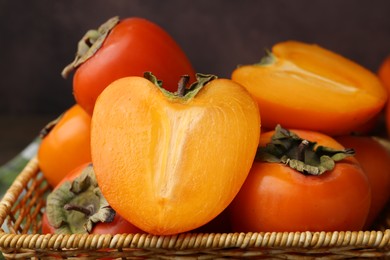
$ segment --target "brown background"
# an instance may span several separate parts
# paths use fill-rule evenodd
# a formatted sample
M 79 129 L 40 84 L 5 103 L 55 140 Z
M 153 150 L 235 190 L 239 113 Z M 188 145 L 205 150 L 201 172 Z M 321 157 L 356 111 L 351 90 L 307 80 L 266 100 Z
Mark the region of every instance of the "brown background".
M 163 27 L 179 43 L 193 63 L 198 72 L 213 73 L 222 77 L 228 77 L 237 64 L 254 63 L 260 59 L 266 48 L 271 48 L 274 43 L 290 39 L 319 44 L 343 55 L 359 63 L 372 71 L 376 71 L 383 58 L 390 53 L 390 0 L 252 0 L 199 0 L 195 1 L 179 0 L 45 0 L 34 1 L 12 0 L 0 0 L 0 104 L 1 128 L 7 128 L 7 134 L 0 132 L 0 152 L 9 149 L 6 141 L 19 142 L 20 148 L 30 138 L 46 119 L 59 114 L 74 103 L 72 94 L 71 79 L 65 80 L 61 78 L 60 73 L 63 67 L 73 59 L 77 42 L 88 29 L 95 28 L 107 19 L 118 14 L 120 17 L 137 16 L 147 18 Z M 20 126 L 19 121 L 30 122 Z

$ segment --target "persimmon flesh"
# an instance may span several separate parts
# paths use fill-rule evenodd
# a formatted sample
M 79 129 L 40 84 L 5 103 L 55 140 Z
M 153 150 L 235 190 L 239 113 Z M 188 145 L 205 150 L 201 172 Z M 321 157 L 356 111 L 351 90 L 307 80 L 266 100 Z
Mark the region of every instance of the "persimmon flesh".
M 331 135 L 338 135 L 352 132 L 355 129 L 364 124 L 380 112 L 387 100 L 387 92 L 376 75 L 354 62 L 342 56 L 316 45 L 292 41 L 277 43 L 272 49 L 272 53 L 259 64 L 240 66 L 232 72 L 232 79 L 246 87 L 258 102 L 262 116 L 262 126 L 272 129 L 279 123 L 287 128 L 304 129 L 322 132 Z
M 189 231 L 206 224 L 226 208 L 238 192 L 248 174 L 255 156 L 260 134 L 260 116 L 257 104 L 244 87 L 228 79 L 214 79 L 192 93 L 183 97 L 166 95 L 166 91 L 142 77 L 126 77 L 113 82 L 104 90 L 97 100 L 92 118 L 91 144 L 92 158 L 99 186 L 110 205 L 123 217 L 144 231 L 159 235 L 166 235 Z

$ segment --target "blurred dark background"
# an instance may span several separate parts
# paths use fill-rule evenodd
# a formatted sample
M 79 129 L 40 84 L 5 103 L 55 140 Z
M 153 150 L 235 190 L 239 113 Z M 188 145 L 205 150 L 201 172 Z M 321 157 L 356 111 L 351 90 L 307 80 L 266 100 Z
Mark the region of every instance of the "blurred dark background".
M 187 54 L 198 72 L 212 73 L 222 77 L 229 77 L 236 65 L 257 62 L 263 55 L 265 49 L 280 41 L 292 39 L 317 44 L 339 53 L 375 72 L 386 55 L 390 54 L 390 0 L 295 0 L 241 0 L 237 1 L 219 0 L 117 0 L 113 1 L 99 0 L 44 0 L 34 1 L 12 0 L 0 0 L 0 114 L 1 118 L 0 151 L 9 150 L 10 134 L 18 144 L 17 149 L 25 143 L 47 119 L 58 115 L 73 104 L 72 87 L 72 78 L 65 80 L 60 75 L 61 69 L 73 59 L 78 41 L 88 29 L 95 28 L 112 16 L 118 15 L 122 18 L 133 16 L 144 17 L 160 25 L 177 41 Z

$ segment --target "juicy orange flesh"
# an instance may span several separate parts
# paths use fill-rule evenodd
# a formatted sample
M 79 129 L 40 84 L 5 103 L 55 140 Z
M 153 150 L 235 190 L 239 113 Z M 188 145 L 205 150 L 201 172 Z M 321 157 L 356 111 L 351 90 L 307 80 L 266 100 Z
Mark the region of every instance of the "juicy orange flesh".
M 276 56 L 280 59 L 287 60 L 295 64 L 302 69 L 337 83 L 359 89 L 365 89 L 372 95 L 379 97 L 383 97 L 383 88 L 378 81 L 378 79 L 375 75 L 356 63 L 342 56 L 314 44 L 304 44 L 292 41 L 281 43 L 275 45 L 272 50 L 275 56 Z
M 249 65 L 240 67 L 233 72 L 232 79 L 245 86 L 253 95 L 257 99 L 262 117 L 262 126 L 272 128 L 279 123 L 286 127 L 293 128 L 303 128 L 313 130 L 323 131 L 329 134 L 338 134 L 346 132 L 367 121 L 381 110 L 387 99 L 386 91 L 376 76 L 358 65 L 338 55 L 314 45 L 304 45 L 294 42 L 286 42 L 275 46 L 272 51 L 276 61 L 268 65 Z
M 172 234 L 188 231 L 203 225 L 223 211 L 235 196 L 249 172 L 256 150 L 260 133 L 260 118 L 257 105 L 244 88 L 230 81 L 224 80 L 216 80 L 210 83 L 192 100 L 185 102 L 167 99 L 155 86 L 143 79 L 133 79 L 130 84 L 127 80 L 118 81 L 100 96 L 96 104 L 92 124 L 92 156 L 98 181 L 104 195 L 112 207 L 122 216 L 143 230 L 155 234 Z M 111 109 L 109 113 L 107 107 Z

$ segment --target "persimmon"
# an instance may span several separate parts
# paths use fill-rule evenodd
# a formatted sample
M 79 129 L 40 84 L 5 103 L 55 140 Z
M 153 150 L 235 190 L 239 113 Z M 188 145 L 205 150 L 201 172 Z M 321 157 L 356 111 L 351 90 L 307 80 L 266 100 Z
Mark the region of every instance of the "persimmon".
M 272 129 L 279 123 L 287 128 L 312 130 L 322 132 L 331 135 L 347 134 L 363 125 L 378 114 L 384 106 L 387 100 L 387 92 L 376 75 L 358 64 L 338 54 L 317 45 L 293 41 L 286 41 L 274 45 L 271 52 L 257 64 L 240 66 L 233 71 L 231 78 L 246 87 L 258 102 L 262 116 L 262 126 Z
M 390 55 L 388 55 L 382 62 L 379 66 L 378 72 L 377 73 L 380 79 L 389 92 L 390 90 Z
M 38 163 L 41 170 L 46 179 L 51 186 L 54 187 L 72 170 L 79 165 L 91 161 L 90 137 L 91 123 L 91 116 L 87 113 L 77 104 L 75 104 L 61 115 L 55 122 L 49 125 L 50 127 L 44 129 L 42 136 L 43 136 L 38 152 Z
M 384 59 L 380 65 L 377 73 L 384 86 L 385 86 L 388 92 L 390 93 L 390 55 Z M 387 133 L 390 137 L 390 102 L 388 102 L 385 109 L 385 123 L 387 131 Z
M 232 227 L 234 232 L 270 232 L 327 231 L 361 230 L 366 220 L 369 210 L 371 199 L 370 182 L 353 154 L 353 150 L 346 149 L 334 139 L 329 136 L 319 132 L 304 130 L 288 130 L 278 126 L 276 131 L 262 133 L 258 154 L 249 174 L 244 184 L 229 208 L 232 220 Z
M 162 28 L 153 22 L 143 18 L 135 17 L 130 17 L 122 19 L 114 16 L 96 30 L 89 30 L 80 41 L 75 59 L 72 63 L 65 67 L 62 74 L 65 77 L 75 70 L 73 81 L 73 93 L 76 101 L 81 106 L 92 116 L 93 109 L 96 99 L 105 87 L 115 80 L 127 76 L 142 76 L 145 71 L 151 71 L 165 83 L 168 88 L 176 88 L 176 84 L 181 75 L 187 74 L 194 78 L 195 72 L 190 61 L 184 52 L 174 39 Z
M 386 204 L 390 197 L 390 153 L 383 143 L 388 141 L 377 137 L 367 136 L 339 136 L 336 140 L 345 146 L 353 148 L 356 152 L 355 156 L 361 165 L 364 171 L 367 175 L 370 183 L 371 184 L 372 194 L 371 204 L 369 214 L 367 218 L 365 227 L 368 228 L 372 225 L 374 221 Z
M 144 233 L 144 232 L 125 220 L 118 214 L 113 211 L 102 196 L 100 190 L 97 186 L 96 180 L 94 174 L 92 162 L 87 162 L 78 166 L 68 173 L 57 185 L 49 195 L 46 209 L 43 215 L 42 222 L 42 234 L 69 233 L 78 233 L 107 234 L 138 233 Z M 102 216 L 102 212 L 108 214 Z M 93 223 L 90 225 L 85 225 L 88 223 Z M 95 217 L 99 214 L 100 218 Z
M 113 82 L 102 93 L 97 100 L 92 118 L 91 141 L 92 158 L 99 186 L 110 205 L 124 218 L 146 232 L 161 235 L 175 234 L 195 229 L 207 223 L 223 211 L 234 198 L 247 176 L 255 155 L 260 134 L 260 116 L 257 104 L 245 88 L 229 79 L 220 79 L 210 75 L 198 75 L 197 81 L 186 88 L 187 77 L 183 77 L 175 94 L 165 90 L 151 74 L 145 73 L 148 79 L 141 77 L 126 77 Z

